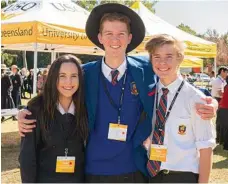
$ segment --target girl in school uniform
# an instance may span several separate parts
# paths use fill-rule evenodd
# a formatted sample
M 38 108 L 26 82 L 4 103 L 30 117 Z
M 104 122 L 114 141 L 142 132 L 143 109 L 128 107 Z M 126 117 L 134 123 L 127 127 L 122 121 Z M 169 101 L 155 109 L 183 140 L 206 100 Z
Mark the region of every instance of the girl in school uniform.
M 36 126 L 33 132 L 26 134 L 21 141 L 21 147 L 19 159 L 22 183 L 67 183 L 84 182 L 84 155 L 85 143 L 88 134 L 87 115 L 84 100 L 83 73 L 81 68 L 79 59 L 71 55 L 66 55 L 60 57 L 54 61 L 50 68 L 43 92 L 31 100 L 28 104 L 28 110 L 31 111 L 32 115 L 26 116 L 30 119 L 36 119 Z

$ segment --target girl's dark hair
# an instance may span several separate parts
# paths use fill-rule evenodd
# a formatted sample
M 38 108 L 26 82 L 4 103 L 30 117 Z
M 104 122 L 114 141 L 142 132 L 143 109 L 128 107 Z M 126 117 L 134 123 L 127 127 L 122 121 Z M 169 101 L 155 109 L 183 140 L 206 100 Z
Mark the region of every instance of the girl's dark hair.
M 46 82 L 45 83 L 44 88 L 40 95 L 39 94 L 38 98 L 42 98 L 42 105 L 40 105 L 39 115 L 38 119 L 40 120 L 41 124 L 41 128 L 47 133 L 51 127 L 53 122 L 56 109 L 59 102 L 58 100 L 59 98 L 59 93 L 57 89 L 57 85 L 59 77 L 59 73 L 61 65 L 64 63 L 71 63 L 75 64 L 78 70 L 79 83 L 79 87 L 77 91 L 73 94 L 72 99 L 73 102 L 75 106 L 75 120 L 76 126 L 75 131 L 78 132 L 83 139 L 86 140 L 88 135 L 88 128 L 87 113 L 85 104 L 84 91 L 84 78 L 82 69 L 80 65 L 81 63 L 80 59 L 72 55 L 63 55 L 56 59 L 52 64 L 49 70 Z
M 226 80 L 227 86 L 228 84 L 228 77 L 227 75 Z

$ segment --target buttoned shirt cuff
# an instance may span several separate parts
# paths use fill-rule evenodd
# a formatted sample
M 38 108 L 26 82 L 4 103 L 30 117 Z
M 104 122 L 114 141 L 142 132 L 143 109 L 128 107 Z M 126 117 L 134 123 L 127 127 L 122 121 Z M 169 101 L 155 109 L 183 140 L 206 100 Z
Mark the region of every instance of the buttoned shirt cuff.
M 198 150 L 203 149 L 210 148 L 210 146 L 213 150 L 216 146 L 216 142 L 214 138 L 206 141 L 198 141 L 196 142 L 196 146 Z

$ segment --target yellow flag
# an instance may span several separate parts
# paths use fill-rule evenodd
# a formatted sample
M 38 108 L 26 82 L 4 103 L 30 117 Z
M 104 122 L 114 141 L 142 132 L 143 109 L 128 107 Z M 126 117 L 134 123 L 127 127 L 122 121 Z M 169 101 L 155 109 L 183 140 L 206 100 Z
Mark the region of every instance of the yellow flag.
M 133 9 L 139 9 L 140 3 L 140 1 L 136 1 L 131 7 Z

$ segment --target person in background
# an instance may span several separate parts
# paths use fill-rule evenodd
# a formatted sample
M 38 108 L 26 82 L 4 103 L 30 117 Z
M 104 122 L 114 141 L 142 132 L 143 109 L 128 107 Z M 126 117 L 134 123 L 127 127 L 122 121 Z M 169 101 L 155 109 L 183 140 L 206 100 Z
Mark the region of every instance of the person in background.
M 48 65 L 47 66 L 48 71 L 49 70 L 51 66 L 51 64 L 50 64 Z
M 228 74 L 228 68 L 224 66 L 223 66 L 221 67 L 220 67 L 218 71 L 218 75 L 216 79 L 215 79 L 211 82 L 212 88 L 212 97 L 214 97 L 219 103 L 221 99 L 224 91 L 224 86 L 226 85 L 226 81 L 225 80 Z
M 29 74 L 27 78 L 28 86 L 28 92 L 30 96 L 31 99 L 31 95 L 33 92 L 33 85 L 34 71 L 35 70 L 31 69 L 30 70 Z
M 218 75 L 216 79 L 215 79 L 211 82 L 212 88 L 212 92 L 211 90 L 212 97 L 214 97 L 219 103 L 222 97 L 224 92 L 224 88 L 226 84 L 226 81 L 225 80 L 227 76 L 228 72 L 228 68 L 224 66 L 223 66 L 221 67 L 220 67 L 218 71 Z M 217 135 L 216 142 L 219 143 L 220 141 L 221 134 L 220 133 L 221 129 L 219 121 L 216 121 L 216 131 Z
M 56 59 L 53 63 L 44 86 L 44 90 L 37 96 L 32 99 L 28 104 L 28 108 L 32 113 L 32 115 L 26 117 L 30 119 L 36 119 L 36 129 L 31 133 L 27 134 L 21 141 L 21 147 L 19 159 L 20 165 L 22 183 L 84 183 L 84 158 L 85 144 L 88 134 L 88 126 L 86 109 L 84 100 L 83 73 L 80 66 L 81 62 L 79 59 L 71 55 L 65 55 Z
M 218 139 L 217 137 L 217 142 L 221 144 L 222 145 L 224 150 L 228 150 L 228 75 L 226 78 L 226 86 L 224 87 L 224 91 L 221 101 L 220 99 L 219 108 L 217 114 L 216 124 L 218 129 L 220 129 L 216 131 L 219 132 Z
M 27 69 L 26 68 L 22 68 L 20 72 L 21 74 L 22 82 L 21 93 L 21 97 L 22 99 L 26 99 L 26 92 L 28 91 L 27 86 L 28 88 L 27 77 Z
M 185 73 L 181 73 L 182 78 L 187 81 L 187 77 Z
M 5 64 L 1 64 L 1 109 L 10 109 L 15 108 L 15 106 L 13 101 L 11 91 L 12 93 L 13 85 L 12 87 L 12 82 L 9 75 L 6 74 L 6 72 L 7 68 Z M 4 116 L 2 116 L 1 119 L 1 121 L 4 121 Z
M 14 103 L 15 107 L 18 108 L 21 104 L 21 94 L 22 80 L 21 76 L 18 72 L 19 69 L 18 69 L 17 65 L 12 65 L 11 67 L 12 75 L 10 77 L 12 82 L 13 88 L 12 92 L 12 96 Z M 15 116 L 13 116 L 13 120 L 17 120 Z
M 192 76 L 190 74 L 186 74 L 187 80 L 187 81 L 191 83 L 192 81 Z
M 206 97 L 202 93 L 190 84 L 182 77 L 179 74 L 180 65 L 184 57 L 184 47 L 182 42 L 169 35 L 163 34 L 155 35 L 146 44 L 145 48 L 149 53 L 154 72 L 156 73 L 160 80 L 157 84 L 156 92 L 155 109 L 152 122 L 154 125 L 153 130 L 150 137 L 145 141 L 144 145 L 148 150 L 149 159 L 147 165 L 148 170 L 151 177 L 149 182 L 156 183 L 208 183 L 212 164 L 212 149 L 216 146 L 215 139 L 215 129 L 211 120 L 202 120 L 199 115 L 195 113 L 195 103 L 206 103 L 201 99 Z
M 43 70 L 43 71 L 38 77 L 37 85 L 38 93 L 41 93 L 44 87 L 48 74 L 48 69 L 47 68 Z
M 216 79 L 215 76 L 215 72 L 213 71 L 212 70 L 210 74 L 209 77 L 210 75 L 210 80 L 209 84 L 211 85 L 214 80 Z
M 215 72 L 213 71 L 211 71 L 210 75 L 209 73 L 210 78 L 210 82 L 213 82 L 211 81 L 215 80 Z

